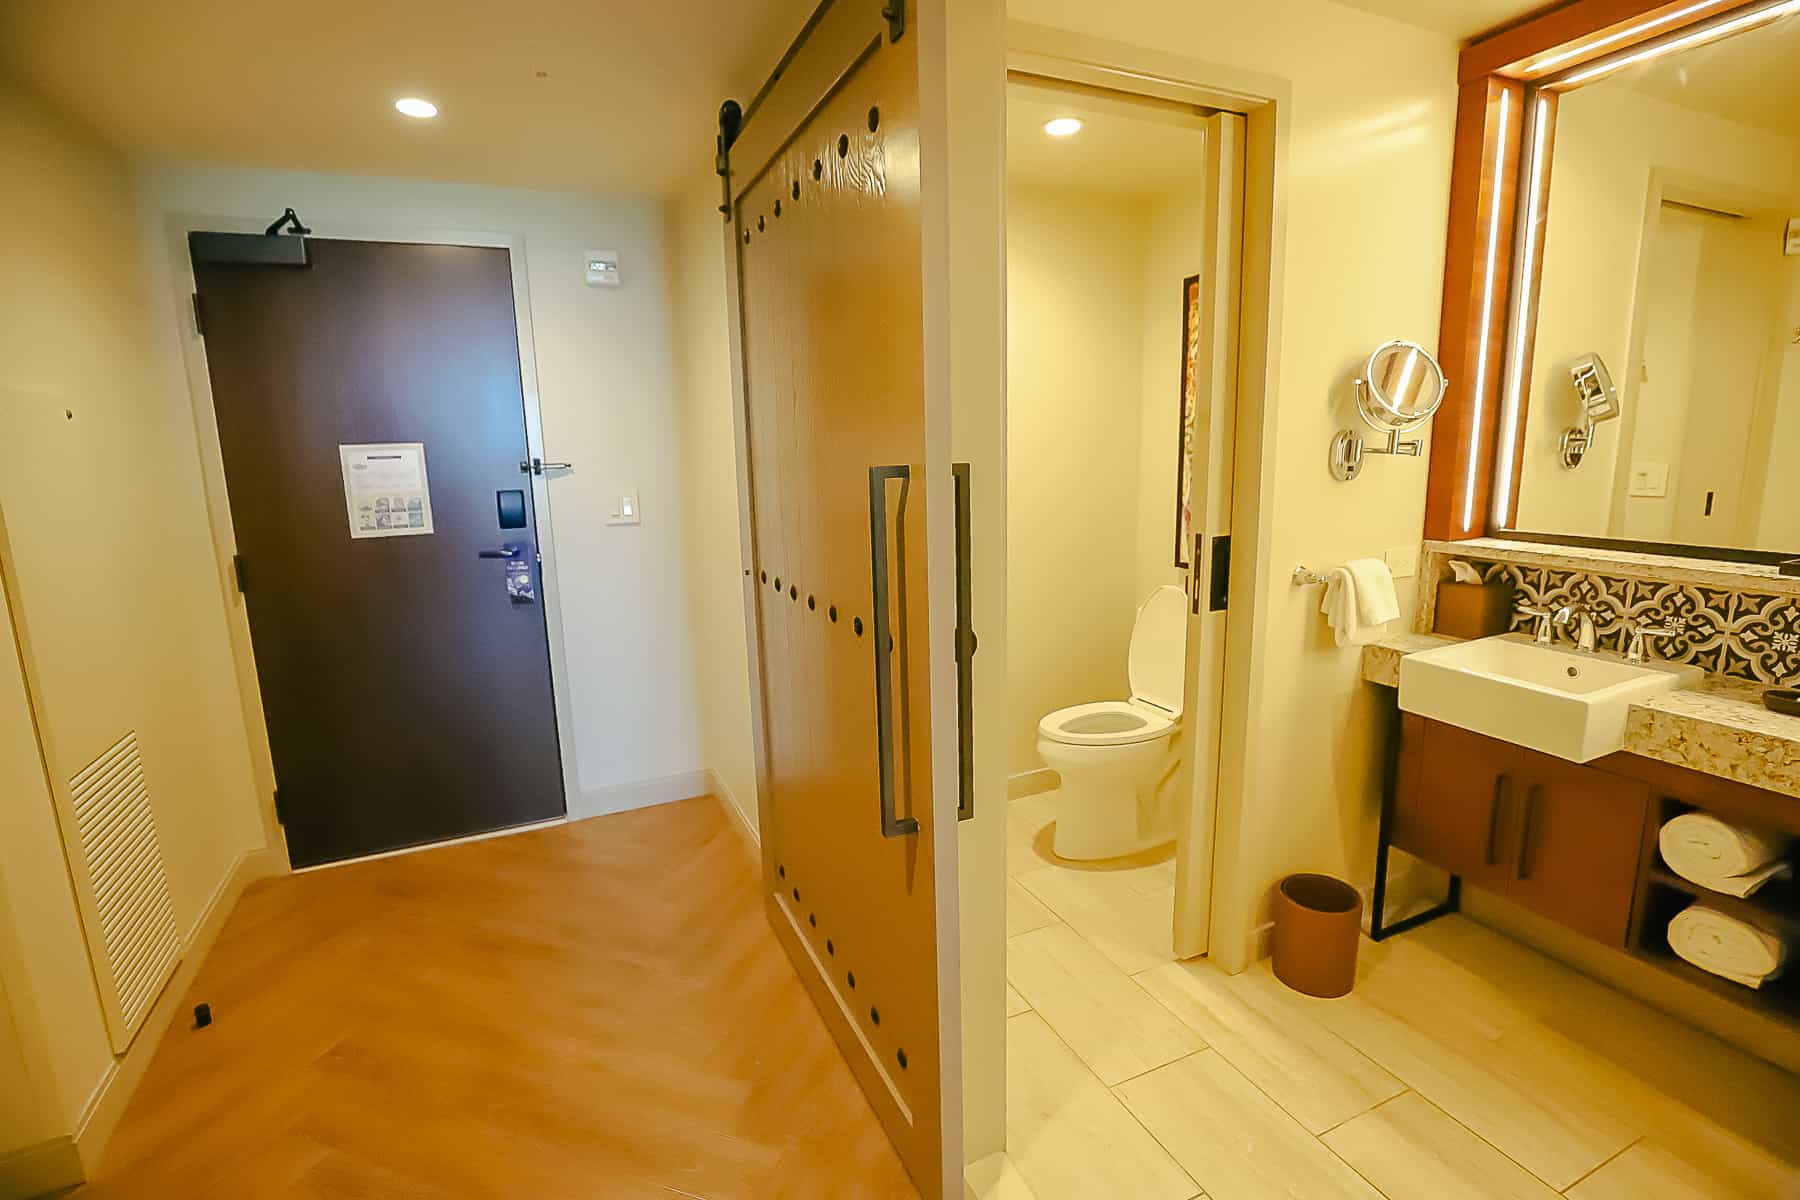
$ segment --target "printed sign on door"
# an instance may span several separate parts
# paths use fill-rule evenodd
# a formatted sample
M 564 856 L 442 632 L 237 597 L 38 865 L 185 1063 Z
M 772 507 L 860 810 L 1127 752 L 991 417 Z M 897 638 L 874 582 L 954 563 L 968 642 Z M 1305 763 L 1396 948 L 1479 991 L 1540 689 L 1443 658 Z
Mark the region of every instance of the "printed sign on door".
M 420 535 L 434 532 L 423 443 L 407 443 L 339 445 L 350 533 L 353 539 Z

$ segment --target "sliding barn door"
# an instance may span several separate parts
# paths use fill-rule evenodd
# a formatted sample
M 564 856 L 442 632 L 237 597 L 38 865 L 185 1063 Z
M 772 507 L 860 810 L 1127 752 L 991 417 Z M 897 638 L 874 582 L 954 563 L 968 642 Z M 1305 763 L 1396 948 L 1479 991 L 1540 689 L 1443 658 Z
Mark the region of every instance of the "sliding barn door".
M 770 91 L 752 108 L 730 159 L 731 217 L 751 544 L 750 609 L 759 694 L 762 825 L 770 913 L 778 933 L 922 1193 L 937 1198 L 952 1170 L 956 1132 L 945 1130 L 945 1093 L 957 1088 L 954 974 L 955 929 L 953 851 L 958 795 L 933 794 L 932 669 L 967 667 L 955 629 L 928 623 L 929 491 L 953 498 L 951 465 L 926 453 L 917 35 L 895 34 L 876 3 L 829 7 Z

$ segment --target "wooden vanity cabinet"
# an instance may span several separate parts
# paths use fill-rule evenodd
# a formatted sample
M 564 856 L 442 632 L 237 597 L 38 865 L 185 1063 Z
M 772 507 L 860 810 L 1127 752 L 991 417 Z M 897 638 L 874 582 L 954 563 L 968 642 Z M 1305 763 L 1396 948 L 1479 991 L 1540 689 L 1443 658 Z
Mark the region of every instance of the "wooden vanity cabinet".
M 1403 714 L 1393 817 L 1392 845 L 1610 946 L 1626 947 L 1650 799 L 1650 785 L 1591 766 L 1573 763 L 1411 714 Z

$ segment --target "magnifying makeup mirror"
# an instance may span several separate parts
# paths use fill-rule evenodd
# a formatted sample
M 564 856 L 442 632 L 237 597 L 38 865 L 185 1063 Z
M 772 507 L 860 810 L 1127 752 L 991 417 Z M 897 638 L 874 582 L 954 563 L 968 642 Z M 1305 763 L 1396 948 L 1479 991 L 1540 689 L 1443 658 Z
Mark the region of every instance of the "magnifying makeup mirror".
M 1366 445 L 1360 432 L 1350 429 L 1340 430 L 1331 441 L 1330 464 L 1333 477 L 1344 482 L 1360 475 L 1364 454 L 1419 455 L 1423 447 L 1420 440 L 1401 441 L 1401 435 L 1424 426 L 1442 403 L 1448 383 L 1436 359 L 1420 345 L 1406 340 L 1391 340 L 1377 347 L 1366 363 L 1363 376 L 1354 380 L 1355 397 L 1360 418 L 1374 431 L 1387 434 L 1387 445 Z

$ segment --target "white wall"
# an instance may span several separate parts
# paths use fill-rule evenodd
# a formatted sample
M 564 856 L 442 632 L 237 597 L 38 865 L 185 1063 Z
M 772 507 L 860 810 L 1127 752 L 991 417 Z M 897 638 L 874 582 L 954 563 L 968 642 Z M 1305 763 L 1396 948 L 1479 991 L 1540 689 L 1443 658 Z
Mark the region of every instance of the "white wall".
M 1633 463 L 1664 463 L 1671 472 L 1665 496 L 1627 497 L 1621 523 L 1625 537 L 1657 541 L 1671 541 L 1679 479 L 1681 450 L 1687 425 L 1694 373 L 1694 310 L 1705 224 L 1711 218 L 1665 207 L 1657 234 L 1655 252 L 1646 267 L 1642 305 L 1645 334 L 1630 457 Z M 1595 447 L 1596 454 L 1618 455 L 1621 426 L 1613 425 L 1599 433 L 1605 448 Z
M 27 96 L 0 84 L 0 211 L 0 277 L 10 282 L 0 298 L 0 572 L 6 590 L 0 616 L 0 907 L 11 918 L 0 932 L 0 968 L 40 1111 L 55 1136 L 73 1134 L 113 1064 L 52 807 L 51 792 L 128 730 L 138 732 L 179 927 L 190 937 L 236 864 L 264 844 L 250 749 L 234 677 L 223 592 L 209 547 L 201 475 L 186 396 L 163 385 L 128 169 L 122 160 Z
M 319 236 L 397 236 L 405 232 L 501 234 L 524 238 L 546 456 L 575 463 L 575 471 L 549 483 L 570 703 L 577 790 L 567 798 L 572 818 L 695 793 L 701 789 L 692 643 L 689 637 L 677 433 L 677 396 L 662 224 L 655 202 L 450 184 L 261 170 L 164 166 L 147 171 L 142 186 L 143 221 L 159 257 L 155 271 L 161 331 L 168 345 L 193 335 L 176 304 L 190 273 L 170 223 L 185 218 L 268 218 L 293 205 Z M 615 290 L 588 288 L 582 273 L 588 249 L 618 250 L 623 285 Z M 635 527 L 603 524 L 615 495 L 637 490 L 644 519 Z
M 719 179 L 708 170 L 666 205 L 665 220 L 677 380 L 679 466 L 685 521 L 685 560 L 689 594 L 688 621 L 694 644 L 694 678 L 700 762 L 710 769 L 753 831 L 758 829 L 758 795 L 752 734 L 744 596 L 744 552 L 739 521 L 735 425 L 738 419 L 732 387 L 723 220 L 718 211 Z
M 1009 770 L 1015 774 L 1043 766 L 1035 749 L 1039 719 L 1059 707 L 1128 696 L 1126 658 L 1138 597 L 1138 506 L 1147 212 L 1141 201 L 1010 185 L 1007 210 L 1008 334 L 1008 569 L 1007 656 Z
M 1366 884 L 1371 879 L 1381 774 L 1380 698 L 1360 680 L 1358 651 L 1336 649 L 1319 614 L 1317 590 L 1294 588 L 1287 579 L 1295 564 L 1321 565 L 1419 543 L 1427 472 L 1420 459 L 1374 460 L 1355 483 L 1339 484 L 1327 472 L 1327 444 L 1335 429 L 1354 422 L 1348 383 L 1375 344 L 1398 336 L 1435 344 L 1440 308 L 1454 118 L 1456 45 L 1453 39 L 1321 0 L 1272 0 L 1252 5 L 1215 0 L 1119 0 L 1100 7 L 1077 0 L 1013 0 L 1012 18 L 1133 47 L 1139 65 L 1277 100 L 1274 262 L 1270 308 L 1271 397 L 1259 420 L 1240 430 L 1264 471 L 1250 486 L 1266 527 L 1262 545 L 1238 548 L 1234 557 L 1260 565 L 1246 601 L 1257 609 L 1247 642 L 1229 650 L 1250 687 L 1242 737 L 1223 746 L 1223 758 L 1242 774 L 1240 811 L 1222 815 L 1217 856 L 1240 882 L 1222 885 L 1214 897 L 1213 954 L 1231 966 L 1243 960 L 1263 919 L 1273 883 L 1291 870 L 1323 870 Z M 1402 585 L 1403 606 L 1414 599 L 1409 580 Z
M 1789 193 L 1800 151 L 1794 140 L 1653 99 L 1616 80 L 1579 90 L 1561 99 L 1556 125 L 1541 287 L 1517 521 L 1522 529 L 1594 535 L 1609 534 L 1621 433 L 1642 409 L 1633 386 L 1630 341 L 1652 170 L 1659 168 L 1692 183 L 1775 200 Z M 1595 351 L 1607 362 L 1628 409 L 1622 421 L 1601 425 L 1597 446 L 1578 470 L 1561 467 L 1560 436 L 1577 418 L 1577 402 L 1567 374 L 1571 360 Z

